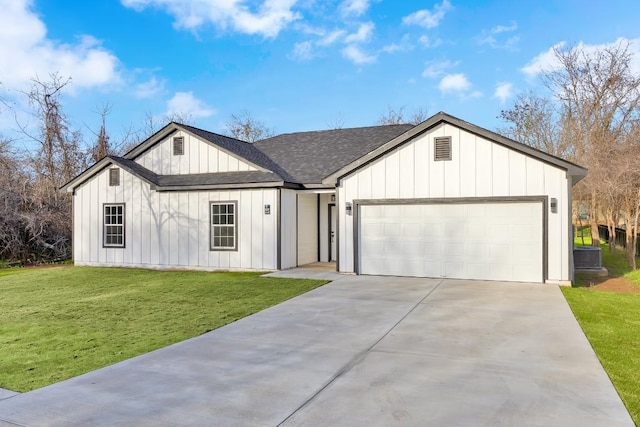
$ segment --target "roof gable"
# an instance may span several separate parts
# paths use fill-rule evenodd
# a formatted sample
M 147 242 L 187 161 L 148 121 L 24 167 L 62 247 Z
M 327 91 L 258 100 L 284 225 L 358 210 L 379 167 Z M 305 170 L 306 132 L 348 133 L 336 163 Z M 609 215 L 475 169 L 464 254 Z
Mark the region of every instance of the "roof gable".
M 586 175 L 587 170 L 580 166 L 560 158 L 538 150 L 493 132 L 457 118 L 443 112 L 440 112 L 402 134 L 390 140 L 369 153 L 344 166 L 339 170 L 326 177 L 323 181 L 324 184 L 335 184 L 340 178 L 381 157 L 400 146 L 410 141 L 442 123 L 447 123 L 471 133 L 482 137 L 492 142 L 567 171 L 568 175 L 572 178 L 572 184 L 576 183 Z

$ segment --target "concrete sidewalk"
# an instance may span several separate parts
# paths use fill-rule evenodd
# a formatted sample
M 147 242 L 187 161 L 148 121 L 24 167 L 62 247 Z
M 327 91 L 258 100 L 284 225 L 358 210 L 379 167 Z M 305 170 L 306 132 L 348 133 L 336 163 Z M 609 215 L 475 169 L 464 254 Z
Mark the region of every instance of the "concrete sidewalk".
M 518 425 L 527 426 L 634 426 L 629 416 L 557 287 L 549 285 L 404 278 L 347 276 L 335 282 L 204 335 L 52 386 L 0 400 L 0 425 L 5 426 L 210 426 L 387 426 L 392 425 L 413 426 Z

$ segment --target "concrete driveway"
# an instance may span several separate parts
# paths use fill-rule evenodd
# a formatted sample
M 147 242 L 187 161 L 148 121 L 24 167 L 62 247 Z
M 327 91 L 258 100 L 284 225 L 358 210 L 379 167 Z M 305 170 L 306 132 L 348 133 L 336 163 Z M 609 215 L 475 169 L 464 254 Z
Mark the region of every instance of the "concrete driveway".
M 207 334 L 43 389 L 0 400 L 0 426 L 304 426 L 608 426 L 630 426 L 634 425 L 557 287 L 549 285 L 403 278 L 346 276 L 328 285 Z

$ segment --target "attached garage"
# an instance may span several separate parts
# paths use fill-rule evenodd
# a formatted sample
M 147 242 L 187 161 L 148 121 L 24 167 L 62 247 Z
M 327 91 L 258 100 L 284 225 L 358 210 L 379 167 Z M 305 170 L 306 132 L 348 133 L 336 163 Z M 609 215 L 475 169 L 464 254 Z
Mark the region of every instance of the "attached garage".
M 571 188 L 586 175 L 586 169 L 443 113 L 440 113 L 337 171 L 322 182 L 335 184 L 338 231 L 338 270 L 345 273 L 546 283 L 569 284 L 573 278 L 571 207 Z
M 546 249 L 544 228 L 546 208 L 544 198 L 519 198 L 439 201 L 409 199 L 397 200 L 392 203 L 385 201 L 361 201 L 356 204 L 357 220 L 357 272 L 361 274 L 426 277 L 442 277 L 466 279 L 542 282 L 544 277 L 544 261 Z

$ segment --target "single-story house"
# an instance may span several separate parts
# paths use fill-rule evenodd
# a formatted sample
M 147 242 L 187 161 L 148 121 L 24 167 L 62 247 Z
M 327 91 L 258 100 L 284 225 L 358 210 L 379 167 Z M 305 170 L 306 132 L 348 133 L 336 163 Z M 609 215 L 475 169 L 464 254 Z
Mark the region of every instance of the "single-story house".
M 172 122 L 122 157 L 107 156 L 62 187 L 73 194 L 73 255 L 76 265 L 215 270 L 281 270 L 315 262 L 335 261 L 338 272 L 363 274 L 537 282 L 570 283 L 573 275 L 571 209 L 571 187 L 586 175 L 586 169 L 441 112 L 417 125 L 392 125 L 283 134 L 251 144 L 186 125 Z

